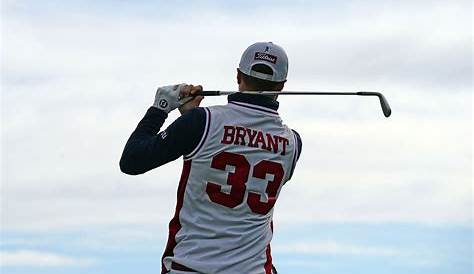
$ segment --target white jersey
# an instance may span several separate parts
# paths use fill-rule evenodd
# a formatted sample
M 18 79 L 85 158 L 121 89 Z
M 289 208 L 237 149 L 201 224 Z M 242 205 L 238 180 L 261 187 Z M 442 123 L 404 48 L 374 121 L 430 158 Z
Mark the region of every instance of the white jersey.
M 205 108 L 207 119 L 203 136 L 194 151 L 184 157 L 184 165 L 178 189 L 178 198 L 175 216 L 171 222 L 169 239 L 162 262 L 164 274 L 172 268 L 172 264 L 181 265 L 200 273 L 239 273 L 254 274 L 271 273 L 272 262 L 270 247 L 272 236 L 272 224 L 273 208 L 283 184 L 290 179 L 297 159 L 298 149 L 295 133 L 284 124 L 276 111 L 266 107 L 240 102 L 230 102 L 226 105 Z

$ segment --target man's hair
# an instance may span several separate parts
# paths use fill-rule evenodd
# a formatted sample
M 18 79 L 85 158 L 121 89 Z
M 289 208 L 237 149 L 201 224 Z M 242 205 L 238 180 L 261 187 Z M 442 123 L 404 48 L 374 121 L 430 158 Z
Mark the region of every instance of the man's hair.
M 252 76 L 247 75 L 239 71 L 241 75 L 243 80 L 248 87 L 254 90 L 267 91 L 281 90 L 277 88 L 282 82 L 277 82 L 260 79 Z M 263 64 L 257 64 L 253 66 L 251 70 L 262 73 L 270 75 L 273 75 L 273 72 L 271 68 Z

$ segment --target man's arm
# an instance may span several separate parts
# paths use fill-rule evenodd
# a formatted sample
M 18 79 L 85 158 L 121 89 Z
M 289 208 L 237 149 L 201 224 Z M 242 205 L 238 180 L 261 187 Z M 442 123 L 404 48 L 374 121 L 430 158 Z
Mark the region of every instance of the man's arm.
M 302 143 L 301 138 L 298 132 L 294 130 L 292 130 L 295 135 L 297 143 L 297 147 L 298 151 L 296 161 L 299 160 L 300 154 L 301 156 L 302 147 Z
M 203 135 L 206 119 L 206 114 L 203 108 L 196 108 L 200 103 L 202 97 L 198 96 L 184 105 L 179 104 L 179 97 L 184 97 L 202 90 L 202 86 L 182 85 L 159 88 L 155 97 L 155 101 L 154 106 L 149 108 L 146 114 L 130 137 L 126 144 L 120 160 L 120 168 L 122 172 L 132 175 L 142 174 L 152 169 L 174 160 L 181 156 L 190 153 L 197 145 Z M 157 135 L 169 113 L 169 112 L 178 107 L 183 115 L 176 120 L 164 131 Z
M 290 173 L 290 175 L 288 180 L 292 178 L 296 165 L 297 161 L 298 161 L 301 154 L 302 148 L 302 143 L 300 135 L 294 130 L 292 130 L 296 140 L 296 152 L 293 160 L 292 167 Z
M 166 113 L 151 106 L 130 137 L 125 146 L 120 162 L 120 168 L 122 172 L 132 175 L 138 175 L 165 164 L 191 152 L 198 144 L 203 134 L 206 120 L 206 114 L 203 108 L 197 108 L 187 112 L 176 120 L 164 131 L 157 135 L 167 116 Z

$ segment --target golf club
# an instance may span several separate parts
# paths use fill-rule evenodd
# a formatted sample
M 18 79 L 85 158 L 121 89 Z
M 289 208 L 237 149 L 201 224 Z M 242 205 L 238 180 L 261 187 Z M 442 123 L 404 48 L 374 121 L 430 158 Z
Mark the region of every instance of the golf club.
M 389 117 L 391 114 L 391 109 L 386 99 L 382 93 L 376 92 L 365 91 L 353 92 L 330 92 L 308 91 L 227 91 L 211 90 L 206 90 L 194 95 L 196 96 L 212 96 L 229 95 L 240 92 L 244 94 L 265 95 L 347 95 L 370 96 L 378 96 L 382 110 L 385 117 Z

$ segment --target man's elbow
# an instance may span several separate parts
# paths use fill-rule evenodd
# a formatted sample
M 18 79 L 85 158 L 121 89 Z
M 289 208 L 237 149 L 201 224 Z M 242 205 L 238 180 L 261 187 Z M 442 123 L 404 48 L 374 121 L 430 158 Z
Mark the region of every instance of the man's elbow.
M 120 169 L 123 173 L 130 175 L 137 175 L 142 174 L 146 171 L 137 168 L 130 159 L 126 159 L 128 158 L 122 156 L 119 163 Z

